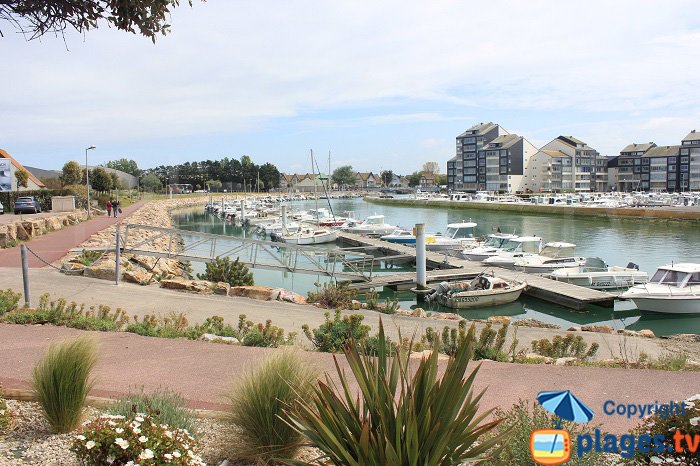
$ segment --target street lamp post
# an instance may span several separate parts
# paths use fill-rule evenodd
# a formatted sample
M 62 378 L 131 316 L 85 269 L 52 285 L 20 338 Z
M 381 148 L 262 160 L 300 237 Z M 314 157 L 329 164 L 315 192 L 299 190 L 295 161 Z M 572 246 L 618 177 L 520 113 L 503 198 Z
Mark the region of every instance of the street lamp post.
M 90 200 L 90 185 L 89 180 L 88 157 L 88 151 L 96 149 L 96 148 L 93 144 L 85 149 L 85 164 L 86 176 L 87 198 L 87 207 L 88 219 L 91 215 Z

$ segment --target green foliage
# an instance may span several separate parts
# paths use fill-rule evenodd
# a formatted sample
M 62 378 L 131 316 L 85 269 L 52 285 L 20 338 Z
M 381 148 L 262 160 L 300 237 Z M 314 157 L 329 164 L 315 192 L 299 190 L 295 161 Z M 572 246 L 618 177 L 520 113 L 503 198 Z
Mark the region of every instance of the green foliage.
M 658 452 L 651 451 L 646 453 L 635 451 L 633 457 L 626 460 L 629 464 L 651 464 L 700 465 L 700 459 L 696 451 L 692 453 L 687 447 L 685 438 L 693 439 L 700 437 L 700 425 L 696 422 L 700 415 L 700 393 L 676 404 L 684 407 L 685 414 L 679 413 L 680 409 L 663 409 L 644 419 L 631 433 L 637 437 L 643 434 L 647 434 L 651 436 L 660 435 L 664 437 L 664 451 Z M 674 437 L 676 431 L 680 431 L 683 440 L 682 445 L 686 447 L 683 452 L 676 452 Z M 658 458 L 652 461 L 652 457 Z
M 420 182 L 422 177 L 422 173 L 420 172 L 415 172 L 410 175 L 407 176 L 408 180 L 409 187 L 415 187 L 420 185 Z
M 28 187 L 29 174 L 25 169 L 15 170 L 15 176 L 17 183 L 17 187 Z
M 113 180 L 109 173 L 102 167 L 98 167 L 90 171 L 90 184 L 92 189 L 98 192 L 106 192 L 114 188 Z
M 187 431 L 163 424 L 155 413 L 141 413 L 135 412 L 127 416 L 106 414 L 87 423 L 80 435 L 76 436 L 72 443 L 71 448 L 82 465 L 89 466 L 121 465 L 160 466 L 165 464 L 179 466 L 205 465 L 197 452 L 199 448 L 197 442 Z
M 383 325 L 380 320 L 379 336 L 380 350 L 376 357 L 360 353 L 356 345 L 347 345 L 344 349 L 345 357 L 360 391 L 359 397 L 351 387 L 348 374 L 337 365 L 337 375 L 340 385 L 336 385 L 330 375 L 326 374 L 325 382 L 319 382 L 311 398 L 299 399 L 288 407 L 288 414 L 294 427 L 323 452 L 332 464 L 341 465 L 392 466 L 415 465 L 430 466 L 459 464 L 464 462 L 482 460 L 485 453 L 504 439 L 505 435 L 487 439 L 485 435 L 493 430 L 501 421 L 483 422 L 491 411 L 477 414 L 482 393 L 474 395 L 472 387 L 478 368 L 465 377 L 473 349 L 471 344 L 462 345 L 450 359 L 441 377 L 438 367 L 438 352 L 434 351 L 429 357 L 423 358 L 414 372 L 409 366 L 411 359 L 397 351 L 387 352 Z M 471 332 L 467 341 L 474 341 Z
M 94 341 L 87 337 L 81 337 L 74 340 L 51 346 L 42 360 L 38 362 L 33 371 L 33 388 L 36 393 L 38 402 L 52 429 L 58 433 L 70 432 L 79 425 L 86 397 L 92 386 L 91 373 L 97 361 L 96 347 Z
M 436 332 L 432 327 L 428 327 L 421 339 L 422 343 L 448 355 L 454 355 L 462 345 L 469 343 L 473 346 L 473 359 L 478 360 L 485 359 L 499 361 L 507 361 L 508 357 L 507 353 L 503 351 L 509 327 L 509 323 L 503 323 L 500 329 L 497 331 L 493 329 L 492 324 L 488 323 L 482 328 L 478 339 L 474 337 L 476 329 L 473 323 L 468 333 L 466 330 L 466 321 L 460 321 L 457 328 L 444 327 L 441 333 Z M 518 340 L 514 337 L 509 350 L 510 352 L 517 346 Z M 472 335 L 473 341 L 468 342 L 469 335 Z
M 12 418 L 5 399 L 2 387 L 0 387 L 0 435 L 4 433 L 10 425 Z
M 356 295 L 356 291 L 350 288 L 347 282 L 339 284 L 335 282 L 328 282 L 321 284 L 316 282 L 317 292 L 308 292 L 307 302 L 319 304 L 322 308 L 347 309 L 352 306 L 352 301 Z
M 208 188 L 209 191 L 220 191 L 223 185 L 221 181 L 217 180 L 207 180 L 205 184 Z
M 18 308 L 18 304 L 22 296 L 22 293 L 15 293 L 12 289 L 8 288 L 8 289 L 4 291 L 0 290 L 0 316 L 4 315 L 5 313 L 14 311 Z
M 397 297 L 393 299 L 386 297 L 384 303 L 379 303 L 379 295 L 376 291 L 372 290 L 367 292 L 365 296 L 366 308 L 369 310 L 373 310 L 381 312 L 387 314 L 394 314 L 400 305 Z
M 49 211 L 51 208 L 51 198 L 54 196 L 76 196 L 76 208 L 86 208 L 87 202 L 87 191 L 85 185 L 81 186 L 67 186 L 61 189 L 49 189 L 14 191 L 7 194 L 10 200 L 9 205 L 5 205 L 5 211 L 11 211 L 14 207 L 15 202 L 18 197 L 31 196 L 35 198 L 39 203 L 43 211 Z
M 231 261 L 229 257 L 217 258 L 212 262 L 206 263 L 206 270 L 204 274 L 198 274 L 199 279 L 215 282 L 225 282 L 233 286 L 250 286 L 254 285 L 254 279 L 252 273 L 237 257 L 235 261 Z
M 384 186 L 388 186 L 391 184 L 393 177 L 393 172 L 390 170 L 386 170 L 381 172 L 380 177 Z
M 85 266 L 89 266 L 96 262 L 96 261 L 102 257 L 103 253 L 99 251 L 90 251 L 83 249 L 81 253 L 77 258 L 79 262 Z
M 673 371 L 697 370 L 697 365 L 690 365 L 690 356 L 684 352 L 678 353 L 668 352 L 664 352 L 656 359 L 648 362 L 648 367 L 655 369 Z
M 76 161 L 70 161 L 65 163 L 62 169 L 62 174 L 60 178 L 64 186 L 71 185 L 76 185 L 84 182 L 84 173 L 83 169 L 80 164 Z
M 140 176 L 141 170 L 140 170 L 136 161 L 127 159 L 126 158 L 122 158 L 117 160 L 106 162 L 105 167 L 121 171 L 132 175 L 137 177 Z
M 154 314 L 146 314 L 140 322 L 138 316 L 133 317 L 134 322 L 129 324 L 126 328 L 126 332 L 135 333 L 139 335 L 164 338 L 190 337 L 189 327 L 189 323 L 184 313 L 177 313 L 172 311 L 164 316 L 157 316 Z
M 498 407 L 494 412 L 494 417 L 504 420 L 493 434 L 503 434 L 510 431 L 509 439 L 499 453 L 495 453 L 494 461 L 485 464 L 493 464 L 527 466 L 537 466 L 530 454 L 530 435 L 533 430 L 542 429 L 556 429 L 557 423 L 561 423 L 561 428 L 568 431 L 573 439 L 582 434 L 593 434 L 594 427 L 566 421 L 550 414 L 538 404 L 532 404 L 532 410 L 526 401 L 521 400 L 510 409 L 506 411 Z M 592 451 L 579 458 L 576 452 L 578 442 L 572 441 L 571 446 L 572 450 L 571 459 L 565 464 L 580 466 L 597 466 L 605 463 L 603 454 Z
M 161 190 L 162 184 L 160 178 L 154 174 L 149 174 L 145 176 L 140 180 L 140 185 L 145 191 L 154 192 Z
M 351 341 L 361 342 L 368 337 L 370 329 L 368 325 L 361 324 L 364 316 L 356 314 L 341 316 L 340 310 L 336 310 L 333 320 L 330 319 L 330 313 L 325 312 L 325 323 L 312 331 L 306 323 L 302 327 L 303 331 L 306 336 L 319 351 L 324 352 L 339 352 Z
M 259 463 L 266 463 L 276 458 L 292 458 L 302 444 L 302 436 L 288 424 L 289 419 L 283 411 L 284 406 L 292 403 L 298 398 L 307 399 L 311 394 L 314 383 L 319 373 L 296 353 L 286 351 L 271 354 L 262 364 L 253 370 L 247 372 L 242 381 L 234 387 L 227 395 L 230 401 L 230 420 L 237 427 L 239 444 L 237 454 L 241 457 L 255 460 Z
M 599 348 L 599 344 L 595 342 L 588 346 L 580 335 L 576 336 L 568 334 L 563 338 L 557 334 L 550 342 L 546 337 L 539 340 L 533 340 L 531 344 L 533 352 L 546 357 L 557 358 L 570 357 L 574 357 L 581 360 L 587 360 L 595 356 Z
M 86 330 L 111 331 L 119 329 L 127 323 L 129 318 L 125 311 L 120 308 L 113 312 L 109 306 L 99 305 L 96 309 L 93 305 L 86 312 L 84 304 L 79 307 L 74 301 L 69 304 L 62 297 L 55 301 L 50 301 L 50 295 L 46 293 L 40 297 L 39 307 L 35 309 L 25 308 L 19 308 L 2 316 L 2 321 L 17 324 L 50 324 Z
M 354 185 L 356 181 L 356 173 L 351 166 L 347 165 L 336 168 L 333 172 L 331 176 L 332 181 L 340 187 L 345 187 Z
M 186 402 L 179 393 L 174 392 L 167 389 L 158 389 L 150 393 L 144 393 L 143 388 L 137 393 L 132 393 L 115 401 L 106 410 L 112 414 L 128 417 L 134 412 L 151 413 L 155 420 L 159 423 L 186 430 L 192 433 L 195 432 L 195 413 L 186 406 Z

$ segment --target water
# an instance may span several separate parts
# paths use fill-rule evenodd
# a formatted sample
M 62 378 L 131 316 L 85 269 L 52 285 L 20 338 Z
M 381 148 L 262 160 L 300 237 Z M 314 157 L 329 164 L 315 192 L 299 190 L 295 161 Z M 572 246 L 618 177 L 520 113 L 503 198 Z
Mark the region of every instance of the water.
M 386 206 L 367 203 L 359 199 L 345 200 L 331 200 L 331 205 L 337 216 L 352 212 L 356 218 L 363 218 L 374 213 L 383 214 L 386 222 L 409 229 L 417 222 L 425 223 L 427 232 L 443 231 L 448 223 L 472 220 L 478 224 L 477 233 L 483 236 L 499 229 L 504 232 L 541 236 L 544 241 L 566 241 L 577 244 L 577 255 L 602 257 L 610 265 L 626 265 L 629 261 L 638 264 L 642 270 L 652 274 L 658 266 L 675 261 L 700 262 L 700 250 L 696 246 L 700 241 L 700 230 L 695 223 L 671 221 L 593 218 L 567 218 L 474 210 Z M 517 302 L 491 308 L 462 311 L 463 316 L 473 318 L 485 318 L 492 315 L 510 315 L 514 320 L 532 318 L 560 325 L 564 328 L 574 325 L 601 324 L 636 330 L 647 328 L 659 335 L 679 333 L 700 333 L 700 317 L 676 316 L 641 313 L 632 307 L 630 302 L 616 302 L 615 310 L 590 306 L 586 311 L 576 311 L 528 297 L 523 297 Z M 251 230 L 228 224 L 217 217 L 204 212 L 202 208 L 182 210 L 174 213 L 174 222 L 181 229 L 233 236 L 247 236 L 262 239 Z M 302 294 L 315 289 L 315 284 L 327 281 L 325 276 L 254 269 L 255 282 L 260 285 L 286 288 Z M 398 298 L 403 309 L 418 307 L 412 293 L 385 291 L 380 294 L 381 298 Z M 376 274 L 412 271 L 413 267 L 401 266 L 390 268 L 381 262 Z M 296 208 L 314 208 L 313 200 L 295 204 Z M 200 263 L 193 263 L 194 272 L 202 272 L 205 266 Z M 446 310 L 421 304 L 427 310 Z M 192 238 L 184 235 L 184 241 L 191 244 Z

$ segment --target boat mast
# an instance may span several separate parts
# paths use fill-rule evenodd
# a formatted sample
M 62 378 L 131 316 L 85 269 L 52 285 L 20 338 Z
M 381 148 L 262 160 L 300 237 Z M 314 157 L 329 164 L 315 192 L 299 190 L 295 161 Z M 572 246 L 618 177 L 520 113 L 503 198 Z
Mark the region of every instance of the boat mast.
M 317 226 L 320 226 L 320 222 L 318 208 L 318 197 L 316 183 L 316 176 L 314 170 L 314 162 L 313 151 L 314 150 L 310 149 L 311 162 L 312 174 L 312 178 L 314 189 L 315 204 L 317 221 Z
M 325 194 L 329 209 L 331 213 L 334 222 L 336 219 L 330 201 L 330 199 L 326 185 L 325 186 L 322 182 L 322 186 L 324 187 L 324 194 Z M 318 170 L 320 177 L 320 168 L 318 165 L 318 161 L 315 161 L 316 165 L 316 169 Z

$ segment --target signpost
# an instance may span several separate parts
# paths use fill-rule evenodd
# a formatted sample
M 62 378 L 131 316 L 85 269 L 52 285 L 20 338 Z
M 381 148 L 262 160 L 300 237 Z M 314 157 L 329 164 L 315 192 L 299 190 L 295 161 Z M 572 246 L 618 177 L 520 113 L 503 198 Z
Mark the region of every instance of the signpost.
M 11 161 L 8 159 L 0 158 L 0 192 L 12 192 L 12 178 Z

